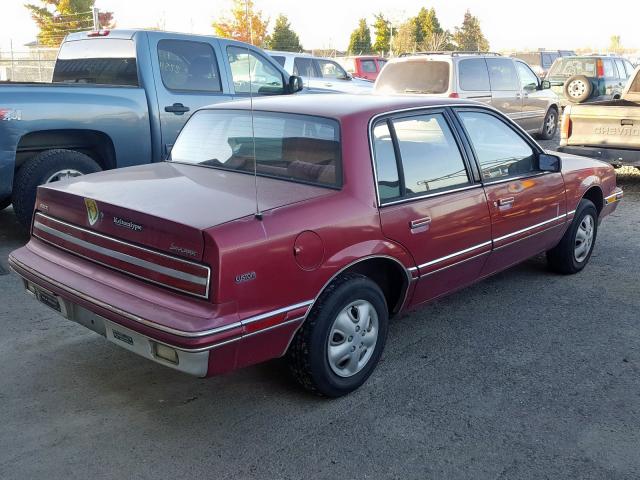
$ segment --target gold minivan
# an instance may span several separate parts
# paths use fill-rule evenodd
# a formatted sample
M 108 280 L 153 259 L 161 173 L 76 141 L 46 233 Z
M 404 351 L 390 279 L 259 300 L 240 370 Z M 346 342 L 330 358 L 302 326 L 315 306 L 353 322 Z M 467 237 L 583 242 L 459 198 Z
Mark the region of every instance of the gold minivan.
M 516 58 L 504 57 L 494 53 L 458 52 L 426 52 L 403 56 L 390 60 L 378 76 L 374 86 L 374 93 L 383 94 L 422 94 L 445 97 L 470 99 L 488 104 L 505 114 L 528 132 L 546 140 L 553 138 L 557 130 L 559 114 L 559 97 L 551 90 L 548 82 L 541 80 L 526 63 Z

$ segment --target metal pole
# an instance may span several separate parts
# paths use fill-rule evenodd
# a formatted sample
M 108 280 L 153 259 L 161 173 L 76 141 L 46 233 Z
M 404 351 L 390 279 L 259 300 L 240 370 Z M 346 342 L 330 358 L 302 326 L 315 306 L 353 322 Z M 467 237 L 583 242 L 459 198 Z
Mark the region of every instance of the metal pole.
M 96 6 L 92 8 L 93 20 L 93 30 L 96 31 L 100 30 L 99 15 L 99 10 Z
M 10 46 L 11 66 L 11 73 L 9 79 L 10 80 L 12 80 L 14 76 L 15 71 L 14 68 L 14 56 L 12 39 L 10 39 Z
M 36 38 L 36 45 L 37 57 L 39 76 L 39 81 L 42 82 L 42 71 L 41 54 L 39 42 Z

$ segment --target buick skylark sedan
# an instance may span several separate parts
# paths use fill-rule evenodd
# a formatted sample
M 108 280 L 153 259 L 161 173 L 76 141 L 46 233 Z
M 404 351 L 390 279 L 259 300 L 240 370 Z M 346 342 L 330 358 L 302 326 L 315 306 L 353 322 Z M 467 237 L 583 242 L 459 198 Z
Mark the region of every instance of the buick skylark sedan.
M 580 272 L 590 259 L 600 221 L 614 210 L 622 196 L 612 166 L 591 159 L 546 153 L 521 129 L 497 111 L 468 101 L 406 97 L 322 95 L 255 99 L 252 112 L 248 100 L 223 104 L 195 112 L 176 141 L 170 161 L 89 175 L 39 187 L 30 242 L 10 255 L 10 265 L 24 280 L 25 289 L 39 301 L 123 347 L 160 364 L 198 376 L 210 376 L 285 355 L 296 378 L 306 389 L 334 398 L 356 389 L 369 377 L 383 352 L 390 318 L 546 251 L 550 268 L 564 274 Z

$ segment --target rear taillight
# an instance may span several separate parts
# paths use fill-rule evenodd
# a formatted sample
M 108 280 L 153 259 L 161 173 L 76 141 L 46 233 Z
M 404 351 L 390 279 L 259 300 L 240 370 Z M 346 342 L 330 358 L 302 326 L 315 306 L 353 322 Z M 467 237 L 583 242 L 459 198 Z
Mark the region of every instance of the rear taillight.
M 102 37 L 107 36 L 110 34 L 110 30 L 100 30 L 96 31 L 93 31 L 87 34 L 88 37 Z
M 569 115 L 565 114 L 562 118 L 561 131 L 561 138 L 567 139 L 571 136 L 572 132 L 572 123 L 571 119 Z
M 456 92 L 452 92 L 449 94 L 449 98 L 460 98 L 458 93 Z
M 603 78 L 605 76 L 604 73 L 604 67 L 602 59 L 596 59 L 596 65 L 597 75 L 599 78 Z

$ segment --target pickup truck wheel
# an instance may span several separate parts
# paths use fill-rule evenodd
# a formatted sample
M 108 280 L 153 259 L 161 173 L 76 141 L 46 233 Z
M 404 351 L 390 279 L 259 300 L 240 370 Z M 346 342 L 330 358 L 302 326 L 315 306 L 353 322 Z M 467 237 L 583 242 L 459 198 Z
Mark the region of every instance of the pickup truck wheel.
M 316 394 L 331 397 L 339 397 L 356 389 L 364 383 L 376 367 L 384 347 L 388 329 L 388 311 L 384 295 L 376 283 L 361 274 L 345 274 L 329 285 L 319 298 L 302 326 L 295 336 L 287 353 L 287 358 L 291 371 L 298 382 L 306 389 Z
M 15 213 L 20 224 L 26 229 L 30 227 L 36 197 L 37 187 L 43 184 L 68 178 L 101 171 L 100 166 L 90 157 L 77 151 L 62 149 L 53 149 L 41 152 L 21 166 L 17 172 L 14 181 L 12 201 Z
M 583 75 L 577 75 L 570 78 L 565 82 L 564 89 L 564 93 L 567 99 L 573 103 L 581 103 L 587 100 L 591 95 L 593 87 L 589 79 Z
M 598 222 L 598 213 L 595 206 L 590 200 L 582 199 L 576 211 L 573 221 L 560 242 L 557 246 L 547 252 L 547 258 L 550 268 L 558 273 L 567 274 L 575 274 L 582 270 L 586 265 L 590 258 L 594 247 L 597 234 Z
M 557 130 L 558 120 L 558 111 L 554 108 L 550 108 L 547 112 L 545 117 L 540 131 L 539 138 L 543 140 L 548 140 L 553 139 Z

